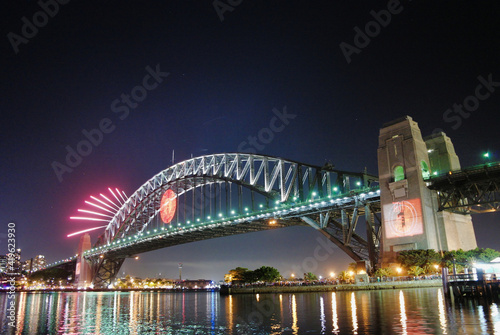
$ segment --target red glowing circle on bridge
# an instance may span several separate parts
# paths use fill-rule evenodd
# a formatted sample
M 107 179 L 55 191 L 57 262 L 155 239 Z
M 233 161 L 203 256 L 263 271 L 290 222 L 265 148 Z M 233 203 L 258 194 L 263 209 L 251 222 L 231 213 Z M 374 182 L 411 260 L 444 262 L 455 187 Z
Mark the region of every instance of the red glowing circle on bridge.
M 168 189 L 164 194 L 162 197 L 160 207 L 160 215 L 163 222 L 167 224 L 171 222 L 175 214 L 176 208 L 176 194 L 170 189 Z

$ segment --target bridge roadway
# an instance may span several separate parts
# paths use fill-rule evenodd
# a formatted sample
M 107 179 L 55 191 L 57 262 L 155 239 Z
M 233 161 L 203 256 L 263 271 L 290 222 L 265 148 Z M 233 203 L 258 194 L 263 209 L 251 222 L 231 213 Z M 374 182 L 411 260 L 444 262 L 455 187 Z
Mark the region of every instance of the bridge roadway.
M 325 228 L 325 224 L 321 227 L 313 225 L 311 221 L 315 222 L 321 213 L 353 209 L 360 206 L 361 202 L 376 203 L 380 201 L 378 188 L 366 189 L 365 193 L 358 191 L 355 195 L 332 198 L 319 198 L 313 201 L 288 205 L 283 205 L 271 210 L 263 210 L 251 214 L 199 223 L 178 226 L 166 225 L 161 229 L 148 230 L 135 235 L 119 239 L 106 245 L 93 248 L 84 253 L 85 257 L 89 259 L 105 254 L 112 258 L 126 258 L 144 252 L 187 243 L 220 237 L 252 232 L 295 226 L 304 226 L 311 225 L 315 228 Z M 311 220 L 303 220 L 307 217 Z
M 493 212 L 500 210 L 500 163 L 496 162 L 493 162 L 466 168 L 456 171 L 450 171 L 445 174 L 431 177 L 427 182 L 428 189 L 437 191 L 438 199 L 438 211 L 447 210 L 464 214 Z
M 121 238 L 102 246 L 95 246 L 84 253 L 84 257 L 94 265 L 107 260 L 111 260 L 111 268 L 120 267 L 124 260 L 145 252 L 187 243 L 220 237 L 252 232 L 296 226 L 312 226 L 342 249 L 355 260 L 369 259 L 369 241 L 355 232 L 359 216 L 367 215 L 366 207 L 370 205 L 375 212 L 380 212 L 380 190 L 376 187 L 352 190 L 347 194 L 343 194 L 336 197 L 327 196 L 322 198 L 310 199 L 304 202 L 296 203 L 285 203 L 277 205 L 272 209 L 265 209 L 252 213 L 213 220 L 188 224 L 166 225 L 160 229 L 147 230 L 128 237 Z M 76 255 L 65 260 L 49 264 L 46 268 L 67 266 L 68 262 L 75 263 Z M 380 230 L 376 229 L 376 235 L 380 238 Z M 112 273 L 115 269 L 109 269 Z

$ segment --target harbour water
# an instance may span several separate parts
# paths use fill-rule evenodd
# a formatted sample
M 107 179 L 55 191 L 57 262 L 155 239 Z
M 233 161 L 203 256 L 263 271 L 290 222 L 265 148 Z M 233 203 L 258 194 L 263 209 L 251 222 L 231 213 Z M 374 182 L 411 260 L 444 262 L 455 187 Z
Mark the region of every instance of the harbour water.
M 467 300 L 461 303 L 445 301 L 441 288 L 419 288 L 413 289 L 343 292 L 252 294 L 220 296 L 218 292 L 187 292 L 183 293 L 147 292 L 74 292 L 16 293 L 16 319 L 14 328 L 10 326 L 6 317 L 8 304 L 7 294 L 0 294 L 1 334 L 416 334 L 500 334 L 500 313 L 498 303 L 474 300 Z

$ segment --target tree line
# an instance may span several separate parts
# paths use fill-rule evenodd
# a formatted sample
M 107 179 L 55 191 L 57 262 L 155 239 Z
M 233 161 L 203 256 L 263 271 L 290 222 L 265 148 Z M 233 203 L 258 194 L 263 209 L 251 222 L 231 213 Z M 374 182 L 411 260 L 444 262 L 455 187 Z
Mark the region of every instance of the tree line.
M 452 273 L 454 265 L 458 273 L 463 272 L 465 268 L 471 268 L 474 263 L 487 263 L 500 256 L 500 252 L 489 248 L 477 248 L 471 250 L 465 251 L 461 249 L 452 251 L 436 251 L 432 249 L 420 250 L 407 250 L 399 252 L 397 259 L 403 269 L 410 275 L 415 276 L 436 274 L 441 272 L 441 268 L 448 268 L 449 272 Z M 381 268 L 374 273 L 374 277 L 392 276 L 396 274 L 392 268 Z
M 248 270 L 247 268 L 239 267 L 232 269 L 225 275 L 224 279 L 227 283 L 236 281 L 246 283 L 251 283 L 261 281 L 267 282 L 271 282 L 276 281 L 282 279 L 282 276 L 276 268 L 267 266 L 263 266 L 259 268 L 254 270 Z

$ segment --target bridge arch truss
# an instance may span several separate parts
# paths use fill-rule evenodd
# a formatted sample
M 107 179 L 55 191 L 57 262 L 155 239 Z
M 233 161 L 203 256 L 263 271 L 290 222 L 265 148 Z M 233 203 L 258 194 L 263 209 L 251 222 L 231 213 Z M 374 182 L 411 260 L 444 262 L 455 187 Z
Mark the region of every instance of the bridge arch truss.
M 376 254 L 377 229 L 367 231 L 370 243 L 354 233 L 359 216 L 373 217 L 374 211 L 369 208 L 378 198 L 378 194 L 361 196 L 353 190 L 367 189 L 377 181 L 377 177 L 362 173 L 354 173 L 338 170 L 328 165 L 321 167 L 270 156 L 236 153 L 223 153 L 192 158 L 171 166 L 152 177 L 127 199 L 123 206 L 118 210 L 86 258 L 91 261 L 94 273 L 94 286 L 105 287 L 109 285 L 125 259 L 141 252 L 209 238 L 296 225 L 309 225 L 319 230 L 355 260 L 368 259 L 369 253 Z M 171 223 L 165 224 L 159 214 L 162 196 L 170 189 L 175 195 L 177 211 Z M 315 200 L 332 198 L 352 192 L 351 196 L 335 203 Z

